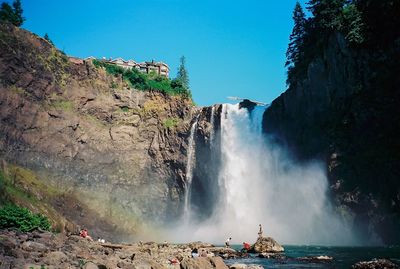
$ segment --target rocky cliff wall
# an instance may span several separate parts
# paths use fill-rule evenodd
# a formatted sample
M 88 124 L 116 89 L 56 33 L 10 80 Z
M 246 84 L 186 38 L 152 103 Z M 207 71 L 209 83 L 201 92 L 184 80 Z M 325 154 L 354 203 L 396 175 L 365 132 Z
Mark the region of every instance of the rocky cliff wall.
M 127 84 L 119 78 L 111 77 L 102 69 L 97 69 L 89 62 L 82 64 L 70 63 L 68 58 L 42 38 L 24 30 L 7 25 L 0 25 L 0 158 L 14 165 L 29 169 L 43 181 L 66 193 L 75 195 L 74 205 L 65 206 L 63 214 L 76 224 L 97 230 L 100 236 L 115 236 L 117 232 L 133 234 L 145 233 L 149 223 L 157 225 L 179 217 L 184 185 L 188 130 L 193 114 L 191 101 L 177 96 L 167 96 L 160 93 L 131 90 Z M 104 220 L 114 229 L 104 231 L 96 226 Z M 92 213 L 86 215 L 81 208 L 85 208 Z
M 349 218 L 360 232 L 360 237 L 378 237 L 387 243 L 396 243 L 400 242 L 400 163 L 400 103 L 399 78 L 400 66 L 398 61 L 400 54 L 400 47 L 398 43 L 390 44 L 383 48 L 361 48 L 349 47 L 340 34 L 333 34 L 321 53 L 315 53 L 315 57 L 308 66 L 306 77 L 298 81 L 274 101 L 264 114 L 263 125 L 265 132 L 275 134 L 279 141 L 291 149 L 300 161 L 315 158 L 325 160 L 332 193 L 337 205 L 338 211 Z

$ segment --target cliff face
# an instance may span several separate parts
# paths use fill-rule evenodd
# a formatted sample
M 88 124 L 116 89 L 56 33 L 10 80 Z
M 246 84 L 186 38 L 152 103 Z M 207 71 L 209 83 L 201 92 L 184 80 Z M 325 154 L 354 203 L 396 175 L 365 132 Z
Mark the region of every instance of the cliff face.
M 333 196 L 340 211 L 350 213 L 361 234 L 377 235 L 387 243 L 400 242 L 400 159 L 400 102 L 399 79 L 400 65 L 398 61 L 400 54 L 400 43 L 389 44 L 383 48 L 350 48 L 340 33 L 331 36 L 327 46 L 309 64 L 306 78 L 292 86 L 274 101 L 264 114 L 263 124 L 265 132 L 275 134 L 281 143 L 285 143 L 301 161 L 313 158 L 325 159 Z
M 100 236 L 110 235 L 118 231 L 132 234 L 145 232 L 144 224 L 160 224 L 177 217 L 180 213 L 184 185 L 188 129 L 192 118 L 192 106 L 190 101 L 176 96 L 168 96 L 158 93 L 132 90 L 120 79 L 107 75 L 104 70 L 95 68 L 90 62 L 75 64 L 44 40 L 25 30 L 6 25 L 0 25 L 0 158 L 15 166 L 28 169 L 43 182 L 57 188 L 65 197 L 73 195 L 73 200 L 64 199 L 65 204 L 55 208 L 75 223 L 96 230 Z M 106 221 L 108 230 L 104 232 L 98 224 Z M 57 205 L 54 198 L 50 203 Z

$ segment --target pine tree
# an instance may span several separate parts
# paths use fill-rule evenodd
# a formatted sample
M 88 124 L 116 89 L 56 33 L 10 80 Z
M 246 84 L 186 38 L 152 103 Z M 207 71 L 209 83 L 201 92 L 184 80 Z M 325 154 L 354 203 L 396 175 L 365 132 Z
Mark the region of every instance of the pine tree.
M 54 46 L 54 44 L 51 39 L 50 39 L 48 34 L 46 32 L 43 38 L 49 42 L 50 44 Z
M 9 22 L 18 27 L 22 25 L 25 19 L 26 18 L 22 17 L 22 12 L 23 12 L 20 0 L 17 0 L 13 2 L 12 7 L 8 4 L 4 2 L 1 4 L 0 13 L 0 22 Z
M 182 87 L 186 90 L 190 89 L 189 88 L 189 82 L 188 73 L 186 69 L 185 64 L 186 61 L 185 56 L 182 56 L 180 59 L 180 65 L 178 69 L 177 78 L 177 80 L 181 82 Z
M 25 20 L 25 19 L 22 15 L 23 11 L 22 7 L 21 2 L 20 0 L 15 0 L 12 5 L 13 5 L 13 8 L 15 16 L 15 21 L 14 25 L 19 27 L 20 26 L 22 25 Z
M 305 25 L 306 23 L 305 14 L 299 2 L 296 3 L 293 14 L 294 26 L 291 34 L 289 38 L 289 43 L 288 48 L 286 54 L 286 58 L 287 58 L 285 66 L 293 67 L 300 60 L 301 56 L 301 51 L 303 48 L 304 39 L 305 31 Z
M 332 30 L 339 30 L 342 25 L 342 11 L 345 0 L 311 0 L 306 4 L 308 5 L 307 9 L 314 15 L 313 19 L 314 27 L 316 28 Z

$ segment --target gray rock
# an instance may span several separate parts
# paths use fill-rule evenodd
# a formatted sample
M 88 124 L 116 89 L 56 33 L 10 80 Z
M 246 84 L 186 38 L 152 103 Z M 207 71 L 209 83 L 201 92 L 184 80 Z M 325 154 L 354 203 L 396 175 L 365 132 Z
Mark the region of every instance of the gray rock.
M 32 241 L 27 241 L 23 243 L 22 242 L 21 249 L 31 252 L 44 252 L 48 250 L 48 249 L 44 244 Z
M 84 265 L 83 269 L 99 269 L 99 267 L 94 263 L 92 262 L 88 262 Z
M 270 237 L 259 237 L 256 242 L 252 247 L 250 251 L 250 252 L 261 253 L 267 252 L 268 253 L 283 252 L 284 250 L 284 248 L 272 238 Z
M 400 267 L 389 260 L 385 259 L 374 259 L 370 261 L 364 261 L 358 262 L 350 267 L 353 269 L 397 269 Z
M 60 251 L 56 251 L 48 253 L 44 259 L 44 262 L 49 265 L 58 265 L 68 260 L 68 258 L 66 254 Z

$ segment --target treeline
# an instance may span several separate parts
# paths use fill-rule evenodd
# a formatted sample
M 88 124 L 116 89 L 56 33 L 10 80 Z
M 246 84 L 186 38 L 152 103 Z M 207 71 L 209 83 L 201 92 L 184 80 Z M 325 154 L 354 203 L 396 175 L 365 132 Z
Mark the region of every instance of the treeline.
M 293 14 L 294 26 L 289 39 L 289 43 L 286 55 L 287 59 L 286 64 L 288 71 L 287 84 L 289 86 L 305 77 L 309 63 L 316 57 L 327 44 L 329 37 L 333 32 L 340 32 L 352 47 L 361 47 L 369 49 L 384 49 L 389 46 L 392 46 L 394 42 L 400 42 L 400 1 L 396 0 L 310 0 L 306 5 L 306 9 L 310 12 L 311 16 L 307 18 L 303 9 L 299 2 L 296 3 Z
M 117 76 L 121 76 L 124 80 L 128 82 L 132 88 L 139 90 L 146 91 L 157 91 L 171 95 L 180 95 L 186 98 L 191 98 L 191 92 L 189 88 L 189 84 L 188 73 L 185 66 L 185 58 L 183 55 L 180 59 L 180 65 L 178 69 L 177 77 L 174 79 L 170 79 L 166 77 L 161 76 L 154 72 L 148 73 L 150 74 L 143 73 L 138 70 L 134 68 L 130 69 L 125 69 L 119 66 L 112 64 L 99 60 L 93 60 L 93 64 L 97 67 L 101 67 L 105 68 L 106 72 L 112 75 Z

